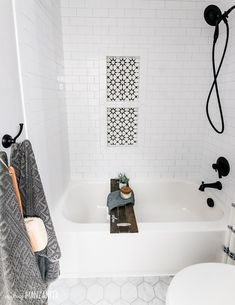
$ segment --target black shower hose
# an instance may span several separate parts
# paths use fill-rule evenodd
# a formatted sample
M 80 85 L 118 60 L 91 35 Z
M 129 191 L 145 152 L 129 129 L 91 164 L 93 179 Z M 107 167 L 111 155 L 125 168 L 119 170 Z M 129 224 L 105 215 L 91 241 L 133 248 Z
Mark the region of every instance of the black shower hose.
M 212 50 L 212 57 L 213 75 L 214 79 L 209 92 L 206 105 L 206 112 L 208 120 L 213 129 L 219 134 L 222 134 L 224 131 L 224 119 L 223 114 L 220 97 L 218 85 L 217 80 L 226 52 L 229 38 L 229 27 L 226 17 L 222 20 L 225 22 L 226 28 L 226 39 L 224 48 L 223 53 L 217 70 L 216 72 L 215 61 L 215 49 L 216 43 L 218 36 L 218 25 L 216 25 L 214 38 Z M 217 129 L 213 123 L 210 116 L 209 110 L 209 106 L 212 92 L 213 92 L 214 86 L 215 88 L 218 105 L 221 121 L 221 130 Z

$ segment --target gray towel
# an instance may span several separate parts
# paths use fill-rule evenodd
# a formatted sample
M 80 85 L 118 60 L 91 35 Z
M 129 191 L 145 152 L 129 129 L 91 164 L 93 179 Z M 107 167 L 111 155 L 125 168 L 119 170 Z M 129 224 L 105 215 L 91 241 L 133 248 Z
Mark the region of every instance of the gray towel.
M 48 236 L 48 244 L 45 249 L 35 254 L 37 259 L 42 278 L 47 283 L 48 283 L 56 279 L 59 275 L 59 261 L 61 254 L 50 215 L 42 184 L 34 155 L 31 144 L 28 140 L 26 140 L 19 144 L 13 144 L 11 150 L 11 164 L 15 169 L 23 206 L 24 216 L 34 217 L 33 216 L 39 217 L 44 221 Z
M 112 192 L 108 195 L 107 201 L 107 205 L 110 213 L 111 210 L 117 207 L 124 206 L 131 203 L 134 204 L 135 202 L 134 195 L 133 191 L 131 198 L 127 199 L 123 199 L 120 194 L 120 190 Z
M 7 168 L 0 162 L 0 305 L 47 305 L 47 298 L 46 294 L 47 290 L 47 284 L 42 279 L 34 253 L 32 252 L 30 242 L 25 228 L 23 219 L 18 207 L 17 200 L 12 185 L 12 181 Z M 0 157 L 7 165 L 7 157 L 5 152 L 0 152 Z

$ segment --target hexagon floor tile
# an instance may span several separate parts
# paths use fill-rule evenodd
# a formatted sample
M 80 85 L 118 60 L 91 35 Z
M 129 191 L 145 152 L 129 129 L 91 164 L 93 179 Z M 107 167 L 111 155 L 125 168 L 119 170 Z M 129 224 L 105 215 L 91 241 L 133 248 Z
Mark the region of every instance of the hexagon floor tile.
M 135 287 L 132 283 L 128 282 L 124 284 L 121 288 L 121 295 L 122 299 L 123 299 L 128 302 L 131 303 L 136 299 L 137 299 L 138 295 L 137 294 L 137 290 L 136 285 Z
M 165 305 L 165 298 L 167 289 L 173 277 L 155 277 L 139 277 L 117 278 L 105 278 L 73 279 L 59 279 L 51 285 L 48 293 L 49 301 L 49 305 L 131 305 Z
M 113 283 L 109 283 L 108 285 L 105 285 L 104 290 L 104 299 L 108 301 L 111 305 L 112 304 L 119 299 L 120 299 L 120 288 L 117 284 Z
M 141 283 L 138 287 L 138 295 L 143 301 L 148 302 L 149 302 L 154 299 L 155 295 L 154 289 L 152 285 L 146 282 Z

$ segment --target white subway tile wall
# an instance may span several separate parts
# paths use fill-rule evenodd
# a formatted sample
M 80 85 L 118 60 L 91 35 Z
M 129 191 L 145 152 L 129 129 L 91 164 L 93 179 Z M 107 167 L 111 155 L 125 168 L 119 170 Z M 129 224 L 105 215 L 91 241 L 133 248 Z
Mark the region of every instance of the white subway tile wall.
M 66 95 L 70 152 L 70 157 L 72 178 L 92 179 L 109 178 L 117 175 L 119 171 L 124 171 L 132 178 L 160 178 L 201 179 L 201 166 L 203 154 L 202 145 L 206 121 L 204 112 L 206 95 L 211 75 L 210 50 L 210 44 L 212 37 L 212 30 L 208 28 L 203 18 L 203 10 L 211 1 L 176 1 L 128 0 L 124 1 L 112 0 L 69 0 L 61 2 L 61 7 L 64 51 Z M 107 147 L 106 134 L 106 56 L 137 56 L 141 57 L 138 128 L 138 144 L 134 147 Z
M 235 175 L 233 171 L 235 167 L 235 124 L 234 82 L 235 64 L 234 58 L 235 36 L 231 34 L 227 55 L 219 79 L 225 118 L 225 132 L 222 136 L 215 134 L 206 121 L 205 104 L 212 77 L 211 52 L 213 29 L 206 24 L 203 17 L 203 10 L 211 1 L 203 1 L 107 0 L 61 0 L 61 4 L 55 0 L 15 0 L 24 93 L 29 136 L 33 143 L 44 183 L 49 198 L 54 202 L 59 198 L 68 181 L 70 163 L 72 178 L 93 179 L 109 178 L 124 170 L 130 178 L 175 178 L 211 182 L 217 180 L 217 176 L 210 166 L 222 154 L 231 162 L 231 174 L 222 180 L 223 190 L 217 193 L 229 204 L 233 200 Z M 137 56 L 141 58 L 140 87 L 138 106 L 138 144 L 132 147 L 107 147 L 106 56 Z M 222 11 L 233 5 L 233 1 L 213 1 L 221 7 Z M 235 17 L 231 15 L 229 21 L 231 33 L 235 32 Z M 218 121 L 215 109 L 215 97 L 213 96 L 211 111 L 213 116 Z M 224 31 L 222 24 L 218 47 L 222 48 Z M 66 106 L 64 99 L 64 85 L 66 94 Z M 133 103 L 127 103 L 126 107 L 133 107 Z M 108 107 L 116 107 L 111 101 Z M 68 119 L 68 136 L 67 131 L 66 114 Z M 65 70 L 63 69 L 63 55 Z
M 19 37 L 19 47 L 22 79 L 23 81 L 24 101 L 25 106 L 29 138 L 32 142 L 40 171 L 50 206 L 56 203 L 65 189 L 69 178 L 68 143 L 65 101 L 63 87 L 63 51 L 61 25 L 61 21 L 59 1 L 55 0 L 46 1 L 44 0 L 15 0 L 17 26 Z
M 231 171 L 229 175 L 221 180 L 223 187 L 222 191 L 215 191 L 218 196 L 227 204 L 230 206 L 232 202 L 235 203 L 235 59 L 235 12 L 233 11 L 229 16 L 230 36 L 227 53 L 218 79 L 221 101 L 224 114 L 225 126 L 225 132 L 221 135 L 215 133 L 207 122 L 205 128 L 204 146 L 202 147 L 203 153 L 203 165 L 202 178 L 206 181 L 213 182 L 218 180 L 218 174 L 211 168 L 211 164 L 215 162 L 219 156 L 223 156 L 227 158 L 231 167 Z M 225 26 L 221 23 L 220 30 L 220 35 L 218 41 L 216 63 L 219 61 L 225 40 Z M 211 115 L 217 127 L 220 129 L 221 125 L 219 118 L 215 95 L 213 95 L 210 109 Z M 222 12 L 229 9 L 230 7 L 234 5 L 234 1 L 221 1 L 220 6 Z M 211 62 L 211 57 L 207 59 Z

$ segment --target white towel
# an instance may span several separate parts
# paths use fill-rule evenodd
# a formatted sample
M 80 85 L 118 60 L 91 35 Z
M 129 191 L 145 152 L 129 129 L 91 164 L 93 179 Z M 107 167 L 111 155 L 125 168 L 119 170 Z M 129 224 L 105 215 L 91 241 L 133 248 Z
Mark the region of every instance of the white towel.
M 227 231 L 225 236 L 224 249 L 223 262 L 229 264 L 235 265 L 235 204 L 232 204 L 231 209 L 228 225 Z

